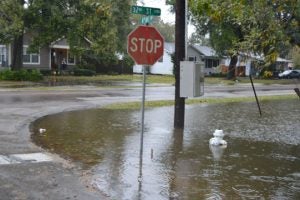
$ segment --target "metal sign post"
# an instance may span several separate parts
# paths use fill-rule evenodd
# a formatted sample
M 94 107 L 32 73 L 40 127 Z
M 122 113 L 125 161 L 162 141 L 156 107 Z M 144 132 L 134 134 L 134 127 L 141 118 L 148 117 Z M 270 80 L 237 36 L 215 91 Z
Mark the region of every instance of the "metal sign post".
M 140 153 L 139 167 L 140 165 L 139 174 L 139 181 L 141 182 L 142 175 L 142 171 L 143 155 L 144 131 L 145 108 L 145 102 L 146 84 L 146 70 L 147 66 L 145 65 L 144 64 L 142 69 L 143 71 L 143 82 L 142 97 L 141 114 L 141 128 L 140 145 Z
M 152 16 L 160 16 L 161 12 L 160 8 L 154 8 L 138 6 L 131 6 L 131 13 L 135 14 L 144 15 L 142 19 L 142 23 L 148 26 L 139 26 L 131 32 L 128 36 L 127 50 L 128 54 L 132 57 L 136 64 L 142 65 L 143 75 L 143 89 L 142 94 L 141 117 L 141 129 L 140 144 L 139 167 L 139 175 L 138 179 L 139 183 L 139 195 L 141 194 L 140 192 L 142 189 L 142 176 L 143 154 L 144 132 L 145 110 L 145 104 L 146 82 L 146 70 L 147 66 L 151 66 L 159 60 L 163 56 L 164 48 L 164 39 L 162 35 L 158 32 L 156 28 L 148 25 L 153 20 Z

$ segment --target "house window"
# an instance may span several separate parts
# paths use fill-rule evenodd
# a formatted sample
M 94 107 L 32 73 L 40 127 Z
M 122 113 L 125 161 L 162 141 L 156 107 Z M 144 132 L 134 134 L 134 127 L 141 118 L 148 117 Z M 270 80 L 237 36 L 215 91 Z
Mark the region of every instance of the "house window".
M 68 64 L 75 64 L 75 58 L 74 54 L 73 54 L 68 51 L 68 59 L 67 57 Z
M 0 45 L 0 63 L 1 65 L 5 65 L 6 61 L 6 47 L 4 45 Z
M 188 57 L 189 62 L 190 61 L 195 61 L 193 62 L 197 61 L 197 59 L 194 55 L 194 57 Z
M 216 67 L 219 65 L 219 60 L 210 59 L 206 59 L 205 62 L 205 68 L 209 68 Z
M 219 66 L 219 60 L 213 60 L 213 67 L 215 67 Z
M 39 53 L 29 53 L 28 48 L 28 46 L 24 46 L 23 49 L 23 63 L 26 64 L 39 64 L 40 62 L 40 57 Z

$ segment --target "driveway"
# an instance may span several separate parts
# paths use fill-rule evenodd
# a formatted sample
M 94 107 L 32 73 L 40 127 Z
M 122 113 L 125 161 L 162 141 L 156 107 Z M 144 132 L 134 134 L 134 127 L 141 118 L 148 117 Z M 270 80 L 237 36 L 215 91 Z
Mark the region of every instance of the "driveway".
M 82 199 L 86 200 L 95 199 L 110 199 L 92 188 L 89 179 L 89 175 L 82 171 L 75 164 L 63 159 L 56 155 L 50 154 L 32 143 L 30 137 L 30 123 L 43 116 L 66 111 L 100 107 L 112 103 L 117 102 L 140 101 L 142 92 L 140 87 L 136 88 L 131 87 L 125 88 L 100 88 L 92 86 L 79 86 L 67 87 L 66 86 L 40 90 L 30 88 L 16 89 L 0 89 L 0 186 L 0 196 L 2 200 L 21 199 L 29 199 L 33 200 L 38 199 Z M 254 96 L 250 85 L 244 85 L 240 84 L 232 86 L 207 86 L 205 89 L 205 97 L 214 97 L 218 98 L 248 96 Z M 147 87 L 146 94 L 146 100 L 174 99 L 174 87 L 166 85 L 158 87 Z M 294 94 L 293 85 L 273 85 L 269 86 L 257 85 L 258 95 L 265 95 Z

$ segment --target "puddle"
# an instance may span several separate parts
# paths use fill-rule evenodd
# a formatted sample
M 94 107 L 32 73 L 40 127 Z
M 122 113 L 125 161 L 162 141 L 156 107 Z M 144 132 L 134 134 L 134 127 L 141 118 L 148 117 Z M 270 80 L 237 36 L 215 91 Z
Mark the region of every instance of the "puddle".
M 139 166 L 140 116 L 140 111 L 90 110 L 64 113 L 45 117 L 38 120 L 32 125 L 33 140 L 39 145 L 76 162 L 92 174 L 92 184 L 112 199 L 240 199 L 300 199 L 300 145 L 300 100 L 285 100 L 287 101 L 262 102 L 263 117 L 259 117 L 255 103 L 236 103 L 217 105 L 195 105 L 186 107 L 186 127 L 184 132 L 173 129 L 173 107 L 155 108 L 146 111 L 145 120 L 143 167 Z M 208 144 L 213 132 L 216 128 L 224 130 L 226 140 L 228 144 L 227 149 L 210 149 Z M 38 133 L 39 128 L 45 128 L 46 132 L 42 134 Z

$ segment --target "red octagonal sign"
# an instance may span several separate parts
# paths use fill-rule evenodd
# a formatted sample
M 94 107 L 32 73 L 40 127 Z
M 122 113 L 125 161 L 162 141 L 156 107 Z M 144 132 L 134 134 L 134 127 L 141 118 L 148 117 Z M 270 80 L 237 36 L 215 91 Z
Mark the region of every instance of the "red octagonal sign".
M 136 63 L 136 64 L 143 65 L 152 65 L 156 62 L 162 57 L 164 50 L 164 39 L 160 33 L 159 33 L 155 27 L 149 26 L 139 26 L 131 32 L 128 36 L 127 52 L 133 59 Z

